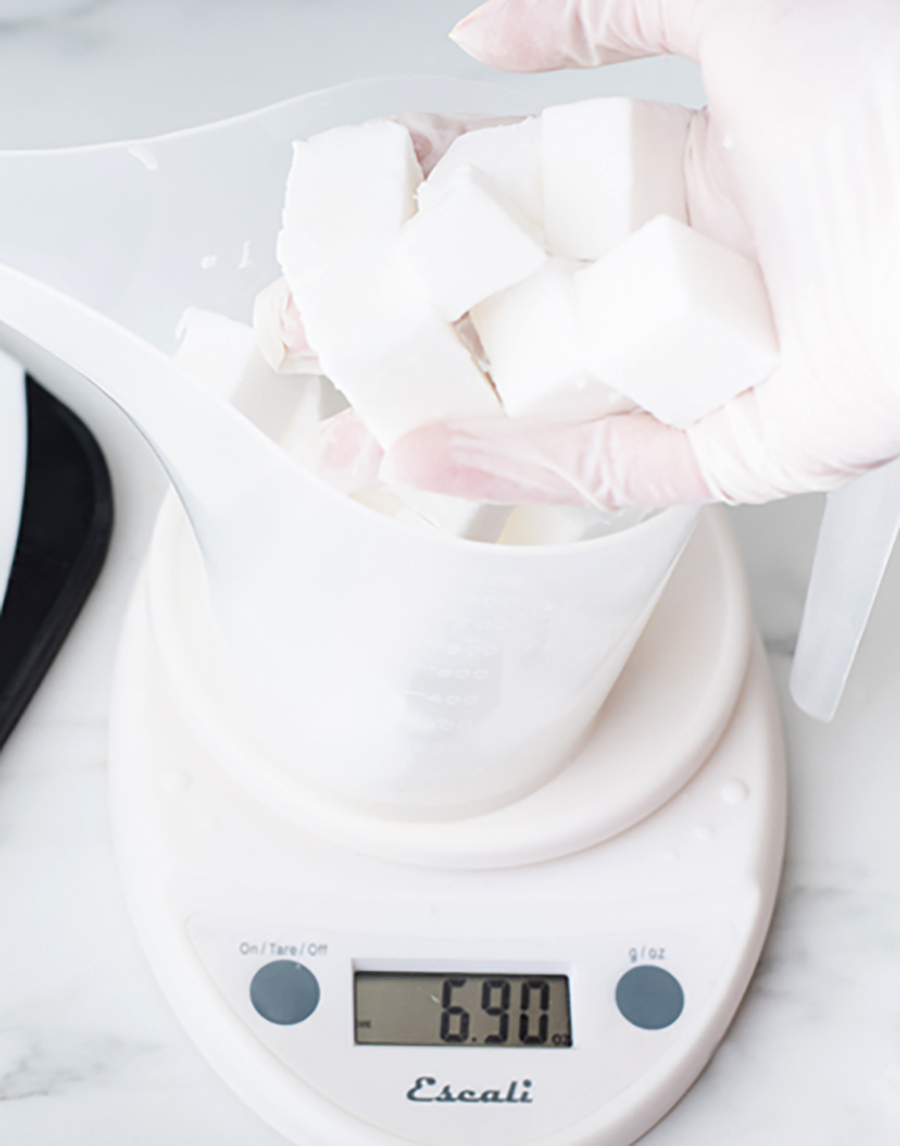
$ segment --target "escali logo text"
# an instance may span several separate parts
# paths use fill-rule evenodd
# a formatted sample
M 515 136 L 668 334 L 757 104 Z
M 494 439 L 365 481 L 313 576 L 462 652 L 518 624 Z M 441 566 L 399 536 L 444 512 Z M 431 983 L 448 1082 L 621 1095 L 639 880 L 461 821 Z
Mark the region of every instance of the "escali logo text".
M 532 1085 L 531 1080 L 525 1079 L 521 1083 L 517 1080 L 512 1081 L 505 1090 L 489 1089 L 481 1091 L 466 1089 L 455 1091 L 449 1083 L 441 1088 L 437 1080 L 428 1076 L 420 1076 L 406 1094 L 406 1099 L 416 1102 L 514 1104 L 525 1104 L 534 1102 L 530 1092 Z

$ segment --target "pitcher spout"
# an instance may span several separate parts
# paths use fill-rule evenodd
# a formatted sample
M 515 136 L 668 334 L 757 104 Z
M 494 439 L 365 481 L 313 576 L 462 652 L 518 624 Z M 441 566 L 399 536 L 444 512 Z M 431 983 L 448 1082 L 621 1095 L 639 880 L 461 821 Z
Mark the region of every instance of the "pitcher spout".
M 123 410 L 154 450 L 174 484 L 203 545 L 203 521 L 220 516 L 230 504 L 245 503 L 292 466 L 286 456 L 233 408 L 202 388 L 173 359 L 96 311 L 19 271 L 0 264 L 0 344 L 28 365 L 29 346 L 45 351 L 92 382 Z

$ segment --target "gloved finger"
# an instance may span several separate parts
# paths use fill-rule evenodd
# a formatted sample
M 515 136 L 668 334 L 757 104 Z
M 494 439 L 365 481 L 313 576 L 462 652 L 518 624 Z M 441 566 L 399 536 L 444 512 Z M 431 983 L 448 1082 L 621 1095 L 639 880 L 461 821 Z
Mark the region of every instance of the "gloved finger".
M 423 174 L 427 177 L 455 140 L 461 135 L 473 130 L 519 123 L 522 117 L 504 117 L 472 114 L 444 115 L 436 113 L 406 113 L 392 117 L 394 121 L 407 128 L 410 134 L 415 152 Z
M 494 419 L 427 426 L 402 437 L 387 453 L 381 469 L 382 477 L 473 500 L 507 503 L 591 504 L 610 509 L 704 503 L 715 499 L 703 476 L 686 433 L 660 423 L 646 413 L 607 417 L 589 422 L 549 422 L 545 419 Z
M 736 185 L 729 159 L 731 139 L 723 133 L 705 108 L 692 113 L 688 134 L 684 164 L 687 213 L 690 225 L 711 238 L 751 258 L 756 258 L 756 246 L 751 230 L 738 203 Z
M 699 467 L 715 499 L 733 503 L 761 503 L 797 493 L 833 489 L 900 455 L 900 392 L 879 382 L 876 365 L 867 364 L 863 352 L 857 358 L 859 370 L 852 386 L 839 374 L 826 379 L 813 364 L 796 362 L 790 357 L 765 380 L 691 426 L 686 432 Z
M 701 39 L 709 18 L 726 0 L 489 0 L 458 23 L 450 34 L 457 44 L 480 61 L 508 71 L 537 72 L 568 68 L 586 68 L 669 52 L 699 60 Z

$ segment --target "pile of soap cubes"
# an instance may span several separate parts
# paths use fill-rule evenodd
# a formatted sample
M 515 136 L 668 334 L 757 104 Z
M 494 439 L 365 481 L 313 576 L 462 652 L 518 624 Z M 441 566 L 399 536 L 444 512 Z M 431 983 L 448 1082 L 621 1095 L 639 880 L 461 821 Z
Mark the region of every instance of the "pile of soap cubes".
M 322 373 L 340 392 L 383 449 L 423 424 L 458 419 L 532 416 L 586 420 L 641 410 L 682 429 L 766 377 L 777 363 L 778 349 L 765 287 L 757 264 L 688 226 L 683 168 L 690 113 L 677 107 L 615 97 L 550 107 L 541 116 L 461 133 L 425 178 L 409 130 L 399 122 L 381 120 L 333 129 L 295 145 L 277 251 L 284 278 L 274 287 L 282 320 L 289 305 L 308 348 L 293 364 L 267 322 L 257 322 L 261 348 L 274 368 Z M 557 512 L 489 507 L 377 484 L 354 495 L 374 509 L 478 540 L 565 541 L 592 535 L 603 516 L 592 508 Z

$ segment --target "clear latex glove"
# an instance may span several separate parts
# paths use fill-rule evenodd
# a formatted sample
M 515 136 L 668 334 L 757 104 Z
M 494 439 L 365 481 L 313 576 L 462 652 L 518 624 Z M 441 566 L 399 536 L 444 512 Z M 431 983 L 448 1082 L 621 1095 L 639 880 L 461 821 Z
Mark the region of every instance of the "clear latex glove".
M 714 500 L 682 431 L 674 431 L 644 412 L 577 422 L 543 418 L 515 419 L 507 418 L 431 425 L 408 434 L 393 445 L 380 466 L 383 480 L 403 482 L 469 499 L 504 504 L 588 504 L 611 509 L 700 503 Z
M 377 441 L 365 426 L 355 410 L 349 408 L 319 423 L 308 449 L 300 459 L 321 478 L 344 493 L 353 494 L 378 484 L 383 452 Z
M 759 260 L 769 292 L 781 344 L 781 366 L 768 379 L 682 432 L 642 415 L 611 418 L 585 426 L 430 426 L 398 442 L 386 462 L 397 478 L 468 497 L 553 501 L 585 499 L 611 506 L 704 501 L 759 502 L 805 490 L 827 489 L 900 454 L 900 5 L 894 0 L 492 0 L 462 21 L 453 34 L 458 44 L 482 61 L 516 72 L 588 67 L 671 51 L 700 61 L 711 106 L 693 116 L 685 160 L 691 225 Z

